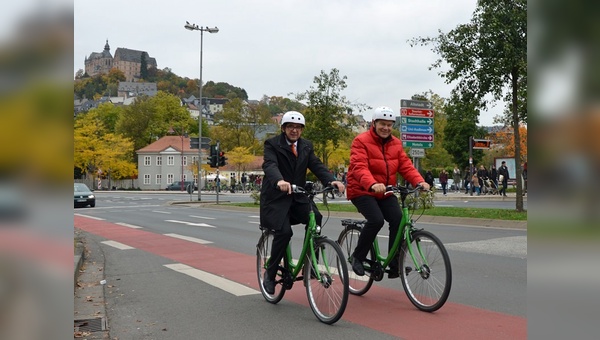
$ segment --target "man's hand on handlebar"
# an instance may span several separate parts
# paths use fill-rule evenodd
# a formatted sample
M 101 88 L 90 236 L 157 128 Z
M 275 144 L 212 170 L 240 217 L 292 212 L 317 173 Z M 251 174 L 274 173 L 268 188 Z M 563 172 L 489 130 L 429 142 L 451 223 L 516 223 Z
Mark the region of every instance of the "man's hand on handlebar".
M 293 193 L 292 192 L 292 187 L 290 183 L 284 180 L 279 180 L 277 183 L 277 188 L 278 186 L 279 190 L 286 192 L 289 194 Z
M 431 189 L 430 185 L 426 182 L 422 182 L 417 185 L 421 186 L 421 190 L 424 191 L 429 191 Z
M 344 193 L 345 189 L 345 187 L 343 183 L 339 181 L 335 181 L 331 182 L 331 185 L 335 187 L 340 193 Z

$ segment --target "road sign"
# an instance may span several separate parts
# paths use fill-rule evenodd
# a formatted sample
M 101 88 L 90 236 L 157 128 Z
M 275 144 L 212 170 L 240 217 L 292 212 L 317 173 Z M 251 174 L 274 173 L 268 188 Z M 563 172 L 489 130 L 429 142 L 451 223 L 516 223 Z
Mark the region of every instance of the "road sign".
M 401 116 L 423 117 L 430 118 L 434 117 L 434 111 L 429 109 L 425 109 L 405 108 L 401 108 Z
M 401 139 L 404 141 L 420 141 L 433 142 L 434 138 L 434 136 L 433 135 L 425 134 L 402 133 L 401 134 Z
M 411 156 L 417 158 L 424 158 L 425 156 L 425 150 L 420 148 L 412 148 L 409 153 L 410 153 Z
M 433 126 L 434 120 L 433 118 L 429 118 L 411 117 L 401 116 L 403 117 L 399 117 L 400 121 L 400 124 L 405 125 L 409 124 L 416 125 L 426 125 Z
M 402 99 L 401 102 L 401 107 L 406 107 L 417 108 L 428 109 L 432 110 L 433 109 L 433 105 L 432 103 L 428 101 L 410 100 L 406 99 Z
M 407 141 L 402 141 L 402 143 L 403 147 L 420 148 L 433 148 L 433 142 L 427 142 Z
M 413 133 L 428 134 L 433 134 L 434 130 L 433 127 L 429 126 L 419 125 L 401 125 L 401 129 L 400 127 L 401 132 Z
M 489 149 L 491 145 L 491 141 L 490 140 L 480 139 L 472 139 L 472 148 L 475 149 Z

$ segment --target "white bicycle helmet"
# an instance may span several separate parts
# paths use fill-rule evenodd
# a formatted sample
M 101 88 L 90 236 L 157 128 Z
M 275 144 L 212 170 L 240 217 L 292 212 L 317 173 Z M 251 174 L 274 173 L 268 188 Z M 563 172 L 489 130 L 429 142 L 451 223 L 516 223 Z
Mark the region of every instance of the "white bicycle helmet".
M 379 120 L 383 120 L 394 121 L 394 123 L 396 119 L 396 115 L 395 113 L 392 109 L 388 107 L 383 106 L 381 107 L 377 107 L 374 111 L 372 117 L 372 121 Z
M 281 126 L 282 126 L 287 123 L 296 123 L 305 126 L 305 120 L 304 116 L 300 113 L 296 111 L 287 111 L 283 116 L 281 120 Z

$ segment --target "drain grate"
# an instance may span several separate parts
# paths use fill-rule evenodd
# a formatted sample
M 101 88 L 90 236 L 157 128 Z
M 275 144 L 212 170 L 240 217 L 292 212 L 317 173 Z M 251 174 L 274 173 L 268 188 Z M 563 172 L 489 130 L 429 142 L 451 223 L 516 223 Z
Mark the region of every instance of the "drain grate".
M 82 331 L 93 332 L 103 331 L 107 329 L 106 320 L 103 316 L 102 318 L 87 319 L 75 320 L 74 323 L 74 332 Z

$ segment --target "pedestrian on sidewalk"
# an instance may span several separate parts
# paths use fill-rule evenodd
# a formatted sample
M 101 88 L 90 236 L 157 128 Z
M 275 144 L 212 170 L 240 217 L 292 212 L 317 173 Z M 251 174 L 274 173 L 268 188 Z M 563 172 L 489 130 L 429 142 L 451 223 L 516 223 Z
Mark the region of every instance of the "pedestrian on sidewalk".
M 499 176 L 499 180 L 502 184 L 502 188 L 501 188 L 500 192 L 504 197 L 508 196 L 506 195 L 507 185 L 508 187 L 509 172 L 505 161 L 502 161 L 501 166 L 498 170 Z
M 459 168 L 455 165 L 454 169 L 453 170 L 453 183 L 455 192 L 458 193 L 461 189 L 461 173 Z
M 448 195 L 447 194 L 448 174 L 445 169 L 442 169 L 440 174 L 439 177 L 440 183 L 442 187 L 443 193 L 444 196 Z

